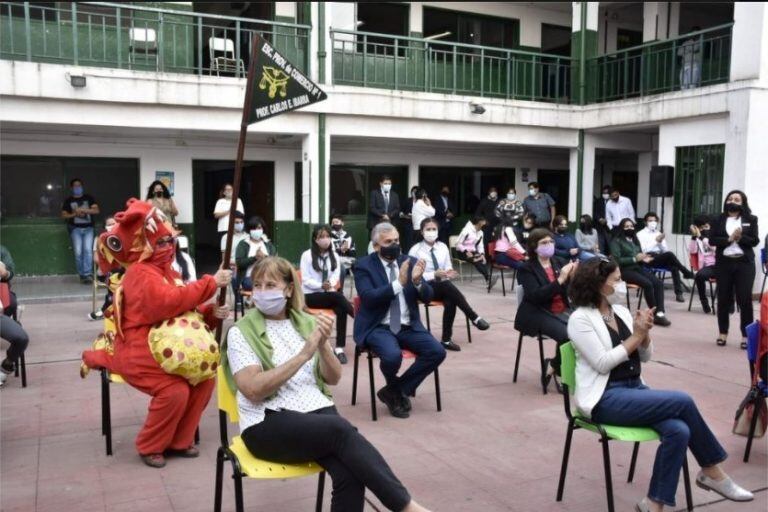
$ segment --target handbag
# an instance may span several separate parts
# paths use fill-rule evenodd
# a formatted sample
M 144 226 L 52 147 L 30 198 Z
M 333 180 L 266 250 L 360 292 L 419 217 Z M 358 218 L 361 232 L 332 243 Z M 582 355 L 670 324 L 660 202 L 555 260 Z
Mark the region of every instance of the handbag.
M 736 412 L 732 432 L 737 435 L 748 436 L 752 420 L 755 412 L 755 408 L 758 404 L 763 405 L 759 400 L 761 400 L 760 391 L 755 385 L 749 391 L 744 399 L 741 403 Z M 768 423 L 768 408 L 761 406 L 755 428 L 754 437 L 760 438 L 765 434 L 766 426 Z

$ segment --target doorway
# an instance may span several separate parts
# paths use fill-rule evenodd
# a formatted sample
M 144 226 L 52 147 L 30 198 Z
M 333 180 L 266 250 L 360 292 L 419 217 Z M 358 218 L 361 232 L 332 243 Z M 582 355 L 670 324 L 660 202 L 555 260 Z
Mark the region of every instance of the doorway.
M 221 238 L 217 231 L 217 221 L 212 214 L 216 203 L 219 198 L 219 192 L 225 184 L 233 182 L 235 162 L 218 160 L 193 160 L 194 234 L 196 263 L 198 274 L 215 270 L 221 262 L 220 242 Z M 268 237 L 273 238 L 274 202 L 274 161 L 245 161 L 243 165 L 241 187 L 239 196 L 243 203 L 246 219 L 255 215 L 262 217 L 267 225 L 265 231 Z
M 568 216 L 569 206 L 569 181 L 570 175 L 569 170 L 549 170 L 539 169 L 537 175 L 537 181 L 540 186 L 540 191 L 549 194 L 555 202 L 556 213 Z

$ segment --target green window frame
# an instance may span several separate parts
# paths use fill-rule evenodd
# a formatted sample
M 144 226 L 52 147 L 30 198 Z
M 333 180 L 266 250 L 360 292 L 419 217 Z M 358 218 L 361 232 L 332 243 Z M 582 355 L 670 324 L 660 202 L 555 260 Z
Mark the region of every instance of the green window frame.
M 712 144 L 714 145 L 684 146 L 676 148 L 676 161 L 673 232 L 679 234 L 686 234 L 694 216 L 704 213 L 712 215 L 718 213 L 721 209 L 724 167 L 725 144 Z

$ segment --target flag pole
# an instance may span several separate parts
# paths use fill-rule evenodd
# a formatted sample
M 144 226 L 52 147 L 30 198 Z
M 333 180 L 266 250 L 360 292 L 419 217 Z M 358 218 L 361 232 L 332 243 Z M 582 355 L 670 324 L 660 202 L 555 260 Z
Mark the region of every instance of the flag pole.
M 249 125 L 248 121 L 251 108 L 255 68 L 255 64 L 258 54 L 258 41 L 262 39 L 254 32 L 251 48 L 251 55 L 248 68 L 244 102 L 233 181 L 233 191 L 229 214 L 229 218 L 226 235 L 226 240 L 222 264 L 222 268 L 227 269 L 231 260 L 234 223 L 241 183 L 243 159 L 247 133 Z M 225 287 L 220 290 L 217 302 L 218 306 L 222 306 L 226 303 L 227 288 Z M 216 327 L 216 340 L 221 343 L 223 321 Z

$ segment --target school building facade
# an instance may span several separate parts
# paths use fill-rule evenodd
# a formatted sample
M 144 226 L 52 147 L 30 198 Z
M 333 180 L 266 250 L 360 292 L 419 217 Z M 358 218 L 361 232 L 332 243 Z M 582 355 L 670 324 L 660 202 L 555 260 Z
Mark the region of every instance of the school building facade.
M 106 214 L 119 210 L 127 197 L 145 197 L 148 185 L 158 177 L 172 182 L 181 228 L 192 240 L 197 258 L 217 258 L 218 237 L 212 213 L 220 186 L 232 178 L 252 34 L 259 32 L 326 91 L 327 101 L 249 126 L 241 195 L 248 215 L 262 215 L 281 254 L 295 261 L 308 244 L 310 227 L 335 212 L 344 214 L 361 250 L 367 243 L 365 220 L 370 192 L 386 173 L 403 201 L 412 185 L 422 184 L 434 198 L 443 185 L 449 185 L 461 215 L 457 231 L 490 186 L 514 187 L 523 195 L 529 182 L 538 181 L 572 222 L 591 210 L 603 184 L 617 185 L 634 202 L 638 215 L 664 209 L 664 227 L 674 251 L 684 257 L 687 228 L 694 214 L 719 212 L 727 190 L 745 189 L 757 217 L 768 220 L 768 204 L 760 198 L 768 183 L 763 166 L 768 158 L 768 9 L 764 3 L 633 2 L 511 3 L 489 2 L 334 2 L 206 3 L 5 2 L 0 8 L 0 239 L 13 253 L 20 274 L 74 274 L 69 238 L 58 215 L 71 178 L 80 177 Z M 674 165 L 674 194 L 666 198 L 650 197 L 650 168 L 655 165 Z

